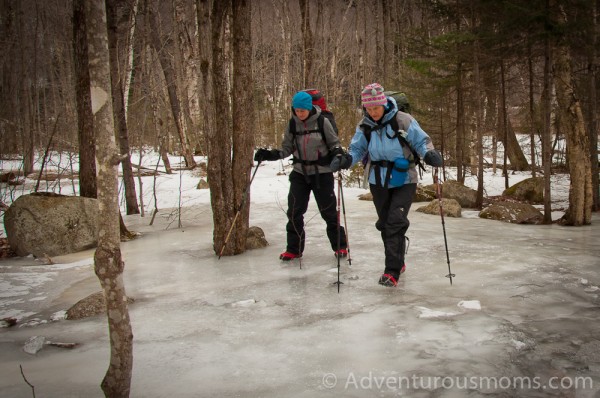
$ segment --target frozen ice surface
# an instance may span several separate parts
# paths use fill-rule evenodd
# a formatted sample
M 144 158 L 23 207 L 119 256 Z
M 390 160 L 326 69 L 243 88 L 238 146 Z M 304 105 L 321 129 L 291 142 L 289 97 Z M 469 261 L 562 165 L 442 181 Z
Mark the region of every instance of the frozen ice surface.
M 287 176 L 274 177 L 273 169 L 258 172 L 252 191 L 251 224 L 263 228 L 270 246 L 218 260 L 212 249 L 212 217 L 208 201 L 184 208 L 182 228 L 176 229 L 169 211 L 163 209 L 152 227 L 148 217 L 126 216 L 126 224 L 143 235 L 121 245 L 125 264 L 124 278 L 128 295 L 136 299 L 129 307 L 134 336 L 134 362 L 131 397 L 596 397 L 600 388 L 599 297 L 593 287 L 600 286 L 600 217 L 595 213 L 592 225 L 574 228 L 556 226 L 524 226 L 474 218 L 445 219 L 452 272 L 456 274 L 450 286 L 440 217 L 413 211 L 423 204 L 415 203 L 411 210 L 406 274 L 402 275 L 397 288 L 385 288 L 376 283 L 383 270 L 383 249 L 372 203 L 358 200 L 359 188 L 344 188 L 352 268 L 343 260 L 340 271 L 340 293 L 332 283 L 337 280 L 337 264 L 313 200 L 307 213 L 307 244 L 303 259 L 282 264 L 277 257 L 285 246 L 285 204 Z M 32 258 L 3 260 L 0 264 L 0 317 L 17 316 L 19 325 L 0 329 L 0 396 L 31 397 L 31 390 L 22 379 L 19 364 L 39 397 L 103 397 L 99 386 L 108 366 L 109 350 L 106 319 L 102 316 L 71 322 L 57 315 L 79 300 L 101 289 L 92 267 L 93 250 L 52 259 L 60 264 L 42 265 Z M 34 357 L 21 350 L 27 339 L 41 335 L 48 341 L 65 341 L 79 344 L 70 350 L 46 345 Z M 446 314 L 433 317 L 422 314 Z

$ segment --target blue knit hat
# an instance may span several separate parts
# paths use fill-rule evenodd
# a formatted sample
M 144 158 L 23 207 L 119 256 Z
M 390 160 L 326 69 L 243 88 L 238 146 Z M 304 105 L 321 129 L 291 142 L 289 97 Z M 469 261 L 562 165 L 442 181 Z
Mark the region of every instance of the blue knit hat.
M 300 91 L 293 96 L 292 101 L 292 107 L 295 109 L 299 109 L 312 110 L 313 105 L 312 103 L 312 99 L 311 95 L 303 91 Z

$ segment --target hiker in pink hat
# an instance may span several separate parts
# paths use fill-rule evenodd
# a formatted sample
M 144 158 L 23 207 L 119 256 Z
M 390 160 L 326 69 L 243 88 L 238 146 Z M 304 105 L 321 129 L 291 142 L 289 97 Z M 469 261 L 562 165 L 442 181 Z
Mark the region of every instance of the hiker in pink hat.
M 425 163 L 433 167 L 442 167 L 442 157 L 435 149 L 429 136 L 410 114 L 400 111 L 394 98 L 386 95 L 382 86 L 376 82 L 364 87 L 361 93 L 361 100 L 363 107 L 363 118 L 357 127 L 349 148 L 348 153 L 335 157 L 330 166 L 333 171 L 350 167 L 368 155 L 367 171 L 369 176 L 369 186 L 378 218 L 376 228 L 381 232 L 385 253 L 385 262 L 384 271 L 379 280 L 380 285 L 392 287 L 397 286 L 399 277 L 405 270 L 406 239 L 405 235 L 410 223 L 407 217 L 417 188 L 418 176 L 416 166 L 420 164 L 420 158 L 424 159 Z

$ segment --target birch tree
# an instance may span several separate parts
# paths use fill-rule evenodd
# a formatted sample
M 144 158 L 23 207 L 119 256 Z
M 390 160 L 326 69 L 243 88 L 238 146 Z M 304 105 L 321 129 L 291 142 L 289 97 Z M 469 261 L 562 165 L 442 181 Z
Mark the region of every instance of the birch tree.
M 129 397 L 133 360 L 132 342 L 133 338 L 128 309 L 124 283 L 122 275 L 124 266 L 121 255 L 120 246 L 118 193 L 117 189 L 119 154 L 116 148 L 111 93 L 110 67 L 105 2 L 87 0 L 85 5 L 89 54 L 90 85 L 96 142 L 98 199 L 99 213 L 99 234 L 98 245 L 94 255 L 95 265 L 95 272 L 103 289 L 109 330 L 110 346 L 110 364 L 101 385 L 104 394 L 108 397 Z

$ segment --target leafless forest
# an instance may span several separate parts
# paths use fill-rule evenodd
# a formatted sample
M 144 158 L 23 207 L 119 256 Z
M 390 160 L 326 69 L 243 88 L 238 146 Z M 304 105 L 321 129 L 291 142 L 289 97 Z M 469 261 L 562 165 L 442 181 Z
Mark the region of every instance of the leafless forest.
M 567 225 L 590 225 L 592 211 L 598 210 L 598 90 L 600 77 L 599 24 L 600 0 L 326 0 L 105 0 L 0 0 L 0 157 L 22 160 L 22 168 L 5 179 L 36 178 L 34 167 L 50 150 L 77 157 L 80 196 L 97 197 L 103 217 L 95 262 L 107 302 L 111 340 L 111 363 L 101 386 L 107 397 L 129 396 L 132 362 L 132 337 L 122 277 L 116 180 L 118 164 L 122 168 L 127 214 L 139 213 L 130 152 L 150 147 L 162 154 L 181 154 L 183 168 L 197 168 L 194 155 L 206 155 L 213 217 L 213 246 L 215 253 L 229 255 L 245 252 L 249 205 L 238 209 L 249 183 L 255 146 L 277 146 L 290 114 L 290 96 L 302 88 L 319 88 L 335 113 L 342 143 L 348 145 L 361 114 L 359 94 L 363 85 L 377 81 L 389 90 L 403 90 L 410 99 L 412 112 L 442 151 L 446 165 L 455 168 L 457 180 L 464 181 L 466 174 L 478 175 L 480 207 L 482 203 L 484 167 L 500 167 L 508 180 L 509 170 L 529 170 L 533 176 L 545 177 L 545 221 L 550 223 L 550 174 L 557 171 L 570 174 L 569 207 L 561 222 Z M 166 155 L 161 166 L 168 172 L 172 171 Z M 541 142 L 542 153 L 534 152 Z
M 110 0 L 106 2 L 111 60 L 112 92 L 117 143 L 123 155 L 143 145 L 184 156 L 186 167 L 195 167 L 194 154 L 211 155 L 212 137 L 230 153 L 257 146 L 277 145 L 290 113 L 289 104 L 293 92 L 310 86 L 323 91 L 339 125 L 342 144 L 348 145 L 360 116 L 359 92 L 363 85 L 377 80 L 387 89 L 402 90 L 410 97 L 412 112 L 442 151 L 447 165 L 456 166 L 459 180 L 493 164 L 483 161 L 484 155 L 513 170 L 531 170 L 532 175 L 550 174 L 553 167 L 584 176 L 576 186 L 587 187 L 579 196 L 592 196 L 598 209 L 598 167 L 597 163 L 599 54 L 598 0 L 481 1 L 381 0 L 284 1 L 272 0 L 213 2 L 206 0 Z M 86 23 L 77 12 L 78 1 L 1 0 L 0 22 L 2 81 L 0 95 L 0 156 L 22 156 L 24 174 L 33 172 L 33 160 L 47 149 L 78 153 L 94 142 L 85 119 L 85 61 L 86 48 L 81 31 Z M 524 149 L 516 134 L 526 134 L 530 141 L 542 142 L 545 154 Z M 126 157 L 123 163 L 124 178 L 132 183 L 131 165 Z M 127 213 L 136 213 L 136 204 L 128 202 Z M 233 172 L 247 176 L 247 165 Z M 244 135 L 247 143 L 235 145 L 239 135 Z M 497 147 L 509 149 L 496 159 Z M 231 159 L 223 164 L 236 168 Z M 209 174 L 221 172 L 209 167 Z

